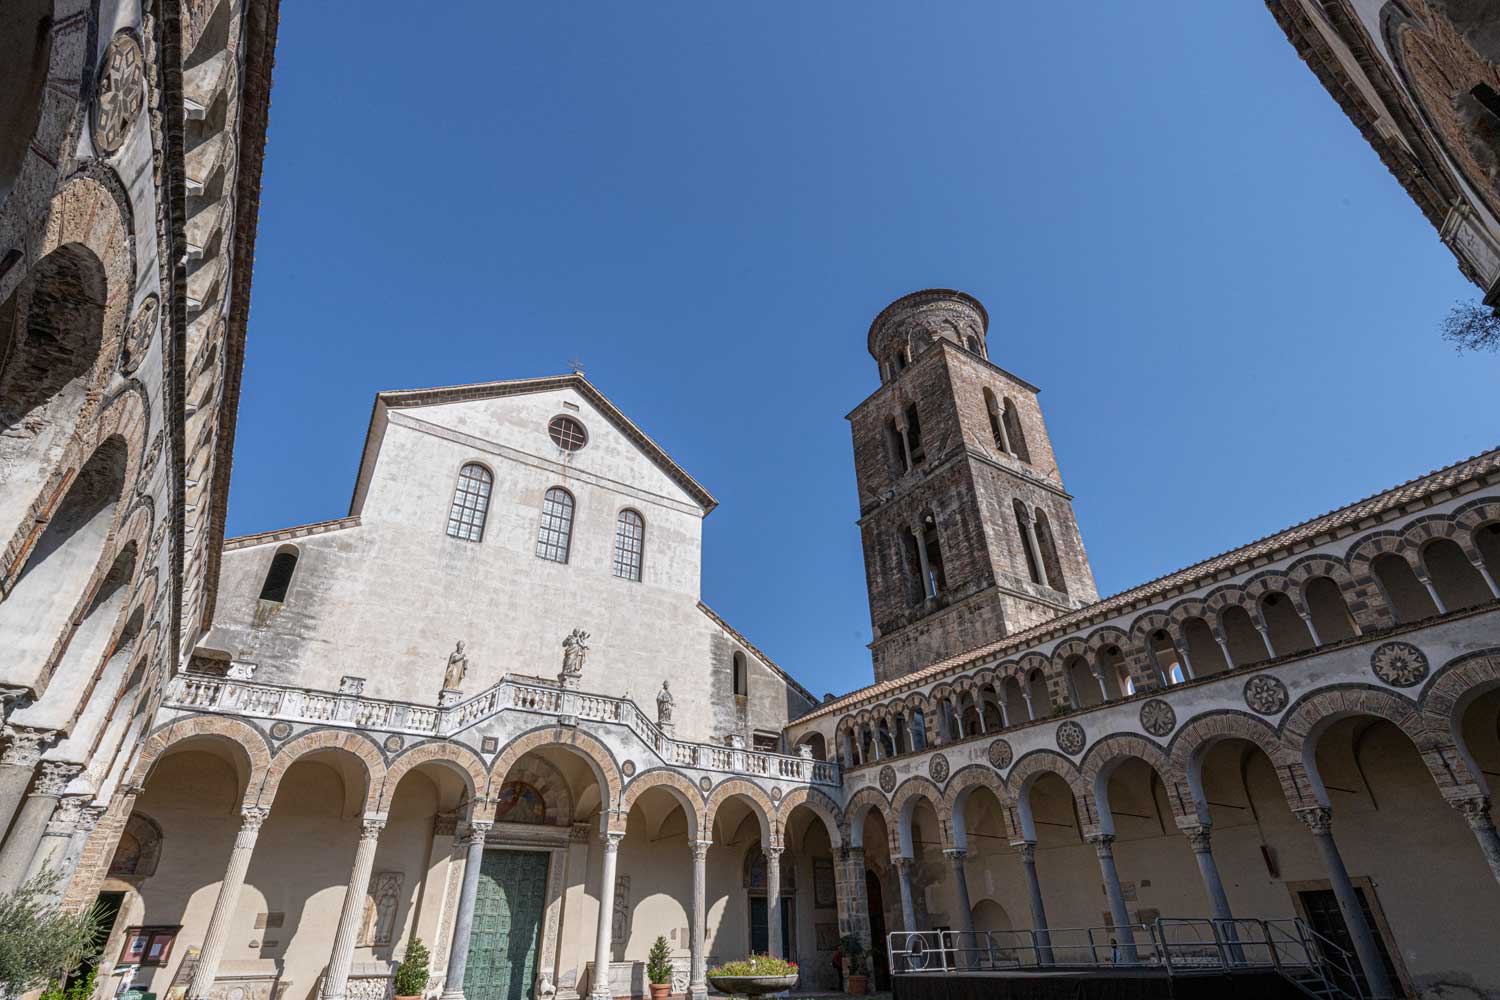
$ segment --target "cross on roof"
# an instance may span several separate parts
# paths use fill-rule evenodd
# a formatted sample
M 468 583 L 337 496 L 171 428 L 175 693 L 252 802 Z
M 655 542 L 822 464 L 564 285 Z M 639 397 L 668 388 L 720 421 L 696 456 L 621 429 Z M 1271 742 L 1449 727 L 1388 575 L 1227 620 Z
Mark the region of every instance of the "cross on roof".
M 584 374 L 584 369 L 582 360 L 576 355 L 568 361 L 572 372 L 580 375 Z

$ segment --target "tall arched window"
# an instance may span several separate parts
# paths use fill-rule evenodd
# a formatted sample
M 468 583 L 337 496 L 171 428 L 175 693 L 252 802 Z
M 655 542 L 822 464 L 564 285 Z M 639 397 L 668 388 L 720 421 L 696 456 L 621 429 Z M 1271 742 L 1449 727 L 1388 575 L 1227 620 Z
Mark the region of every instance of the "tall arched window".
M 983 397 L 989 420 L 992 437 L 994 444 L 1000 451 L 1009 454 L 1010 450 L 1007 432 L 1004 422 L 1002 410 L 992 390 L 987 387 L 983 389 Z
M 641 581 L 644 540 L 644 523 L 640 513 L 627 508 L 618 514 L 613 567 L 613 573 L 616 577 L 633 581 Z
M 298 551 L 295 546 L 285 545 L 276 552 L 271 562 L 258 600 L 279 603 L 285 602 L 298 559 Z
M 536 550 L 537 557 L 563 563 L 568 561 L 574 510 L 574 500 L 570 493 L 559 487 L 553 487 L 546 491 Z
M 447 533 L 451 537 L 477 542 L 482 539 L 492 487 L 492 476 L 488 469 L 478 463 L 468 463 L 461 468 L 450 510 Z
M 1018 411 L 1012 400 L 1005 398 L 1002 416 L 1005 426 L 1010 451 L 1017 458 L 1023 462 L 1030 463 L 1030 458 Z
M 732 676 L 733 692 L 736 696 L 748 696 L 748 667 L 747 660 L 743 652 L 736 650 L 733 654 L 732 660 L 733 678 Z

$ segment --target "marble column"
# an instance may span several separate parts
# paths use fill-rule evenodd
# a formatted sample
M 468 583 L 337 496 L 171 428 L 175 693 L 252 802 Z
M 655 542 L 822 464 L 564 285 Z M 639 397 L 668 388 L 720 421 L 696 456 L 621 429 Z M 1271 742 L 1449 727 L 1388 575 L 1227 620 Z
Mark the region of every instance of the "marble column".
M 1110 961 L 1117 964 L 1136 964 L 1138 957 L 1134 939 L 1134 932 L 1124 897 L 1112 851 L 1113 835 L 1101 833 L 1088 838 L 1095 848 L 1115 930 L 1116 951 L 1111 951 Z
M 1044 904 L 1035 865 L 1035 850 L 1036 846 L 1034 841 L 1024 841 L 1015 845 L 1021 858 L 1027 881 L 1029 898 L 1036 948 L 1036 958 L 1039 965 L 1053 965 L 1053 957 Z
M 912 858 L 898 857 L 893 860 L 897 868 L 903 918 L 904 930 L 908 932 L 913 932 L 917 930 L 910 871 L 913 863 Z
M 1325 807 L 1296 810 L 1298 818 L 1306 824 L 1312 833 L 1327 872 L 1329 880 L 1364 974 L 1372 1000 L 1390 1000 L 1395 995 L 1375 940 L 1374 933 L 1365 917 L 1359 898 L 1345 867 L 1331 831 L 1331 810 Z
M 689 1000 L 704 1000 L 707 996 L 705 941 L 706 917 L 706 859 L 711 840 L 696 840 L 692 846 L 693 866 L 693 900 L 691 938 Z
M 1302 612 L 1298 612 L 1299 616 L 1303 622 L 1315 647 L 1323 644 L 1310 613 Z
M 919 559 L 921 577 L 922 593 L 924 601 L 930 599 L 934 596 L 930 564 L 923 531 L 920 525 L 912 530 L 915 538 Z
M 944 854 L 952 866 L 959 913 L 959 940 L 957 944 L 959 963 L 964 968 L 972 964 L 972 957 L 981 950 L 976 938 L 972 912 L 972 908 L 966 875 L 966 851 L 961 849 L 945 849 Z
M 204 937 L 198 963 L 188 991 L 188 998 L 200 1000 L 209 996 L 225 947 L 230 924 L 261 827 L 268 813 L 267 809 L 260 807 L 244 807 L 241 812 L 241 822 Z
M 376 851 L 380 835 L 386 824 L 386 817 L 382 814 L 363 816 L 361 832 L 347 886 L 323 985 L 322 996 L 325 1000 L 342 1000 L 346 993 L 356 937 L 362 920 Z
M 611 1000 L 612 994 L 609 971 L 611 955 L 611 939 L 617 859 L 619 845 L 624 836 L 623 832 L 610 831 L 605 834 L 605 840 L 601 863 L 600 893 L 593 979 L 590 996 L 596 1000 Z
M 55 890 L 59 895 L 63 892 L 70 873 L 67 862 L 67 854 L 82 817 L 82 808 L 92 798 L 87 795 L 70 795 L 60 798 L 45 828 L 43 835 L 33 856 L 25 877 L 30 878 L 47 869 L 61 877 Z
M 1 733 L 7 744 L 0 754 L 0 838 L 9 826 L 24 797 L 43 752 L 57 735 L 55 731 L 23 726 L 6 725 Z
M 486 821 L 470 821 L 465 840 L 465 864 L 451 941 L 442 1000 L 464 1000 L 463 986 L 486 836 L 493 823 Z
M 1182 828 L 1194 853 L 1210 904 L 1213 919 L 1227 921 L 1233 919 L 1211 846 L 1211 826 L 1207 824 L 1198 824 Z
M 1449 610 L 1445 605 L 1437 589 L 1431 580 L 1424 571 L 1418 570 L 1417 575 L 1427 591 L 1440 614 L 1446 614 Z
M 38 768 L 32 788 L 23 803 L 0 852 L 0 894 L 11 892 L 21 885 L 30 869 L 33 860 L 66 785 L 82 768 L 76 764 L 52 761 L 42 763 Z
M 1478 571 L 1488 587 L 1492 596 L 1500 599 L 1500 588 L 1482 557 L 1476 554 L 1471 557 L 1471 562 Z
M 1489 812 L 1490 802 L 1487 796 L 1474 796 L 1454 801 L 1452 805 L 1461 812 L 1473 831 L 1493 876 L 1500 882 L 1500 838 Z
M 768 847 L 763 850 L 766 862 L 767 923 L 768 937 L 768 952 L 772 957 L 784 958 L 781 935 L 782 921 L 781 903 L 780 866 L 783 848 L 779 847 Z

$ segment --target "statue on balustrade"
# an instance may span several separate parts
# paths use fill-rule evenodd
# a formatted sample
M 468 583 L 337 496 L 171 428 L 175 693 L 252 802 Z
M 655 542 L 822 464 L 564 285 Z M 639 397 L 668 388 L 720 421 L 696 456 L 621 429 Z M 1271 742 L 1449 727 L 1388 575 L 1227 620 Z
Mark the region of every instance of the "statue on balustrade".
M 673 722 L 673 707 L 674 699 L 669 690 L 669 681 L 663 680 L 662 690 L 656 696 L 658 716 L 658 725 L 664 728 L 669 728 Z
M 564 653 L 562 670 L 559 676 L 560 684 L 566 688 L 577 689 L 589 647 L 587 643 L 590 634 L 576 627 L 562 643 Z
M 450 654 L 444 676 L 443 691 L 461 691 L 467 668 L 467 657 L 465 651 L 465 644 L 463 640 L 459 640 L 454 651 Z

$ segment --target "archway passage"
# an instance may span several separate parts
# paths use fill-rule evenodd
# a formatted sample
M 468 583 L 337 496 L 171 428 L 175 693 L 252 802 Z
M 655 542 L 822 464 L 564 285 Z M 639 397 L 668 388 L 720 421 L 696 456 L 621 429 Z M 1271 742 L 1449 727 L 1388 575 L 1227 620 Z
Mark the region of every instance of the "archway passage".
M 40 119 L 51 50 L 52 0 L 8 0 L 0 9 L 0 52 L 6 53 L 6 59 L 0 63 L 0 205 L 4 202 L 18 178 Z M 0 360 L 6 353 L 0 348 Z
M 66 244 L 39 260 L 27 278 L 0 307 L 0 536 L 7 540 L 57 465 L 89 398 L 103 341 L 107 288 L 104 266 L 93 252 L 77 244 Z
M 79 472 L 31 552 L 8 597 L 0 605 L 0 635 L 8 636 L 6 643 L 0 643 L 0 684 L 33 687 L 45 660 L 75 607 L 82 599 L 89 580 L 104 551 L 120 497 L 124 489 L 128 452 L 123 438 L 111 437 L 99 447 Z

